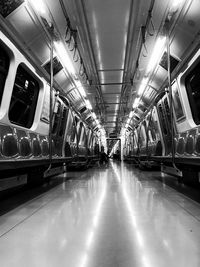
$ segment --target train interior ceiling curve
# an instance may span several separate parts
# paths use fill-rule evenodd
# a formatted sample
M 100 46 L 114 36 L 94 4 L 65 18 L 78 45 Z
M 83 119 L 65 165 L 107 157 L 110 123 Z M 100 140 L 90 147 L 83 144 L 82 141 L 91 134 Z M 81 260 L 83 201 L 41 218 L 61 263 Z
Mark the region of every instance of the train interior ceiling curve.
M 5 0 L 0 3 L 0 156 L 0 183 L 6 188 L 5 179 L 10 179 L 12 183 L 20 182 L 38 183 L 44 178 L 71 168 L 88 167 L 97 162 L 102 151 L 110 155 L 118 153 L 120 158 L 142 168 L 160 168 L 164 172 L 173 174 L 184 182 L 199 184 L 200 158 L 200 49 L 200 4 L 199 0 L 169 0 L 165 1 L 153 0 L 112 0 L 108 1 L 88 0 L 55 0 L 19 0 L 9 1 Z

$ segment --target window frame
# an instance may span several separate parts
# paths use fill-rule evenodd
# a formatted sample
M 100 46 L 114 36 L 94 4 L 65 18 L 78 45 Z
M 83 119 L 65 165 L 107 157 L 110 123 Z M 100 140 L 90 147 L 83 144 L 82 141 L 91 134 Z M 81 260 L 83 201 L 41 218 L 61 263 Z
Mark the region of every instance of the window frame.
M 64 105 L 62 111 L 60 121 L 60 126 L 58 130 L 58 135 L 61 137 L 65 136 L 64 135 L 67 122 L 69 112 L 69 108 Z
M 160 124 L 160 126 L 162 130 L 163 135 L 166 136 L 169 134 L 166 121 L 164 109 L 161 101 L 159 101 L 158 105 L 157 103 L 157 108 Z
M 19 63 L 16 69 L 16 71 L 13 86 L 10 101 L 8 109 L 8 118 L 11 124 L 16 125 L 27 129 L 31 129 L 32 125 L 33 126 L 35 118 L 37 111 L 37 107 L 39 96 L 41 89 L 41 82 L 40 80 L 28 66 L 23 62 Z M 30 105 L 30 113 L 28 117 L 29 117 L 26 123 L 21 123 L 12 119 L 10 114 L 11 110 L 12 100 L 15 91 L 16 81 L 17 76 L 19 68 L 22 68 L 24 72 L 25 70 L 26 75 L 31 77 L 37 85 L 37 91 L 38 92 L 34 93 L 33 98 L 32 105 Z M 18 100 L 21 100 L 19 97 Z M 22 100 L 21 102 L 23 102 Z M 16 98 L 17 100 L 17 97 Z M 28 108 L 28 105 L 27 106 Z
M 7 72 L 5 75 L 5 79 L 2 86 L 2 95 L 0 92 L 0 106 L 1 108 L 4 93 L 5 91 L 6 83 L 9 73 L 9 71 L 11 63 L 13 57 L 13 53 L 5 44 L 1 39 L 0 42 L 0 49 L 4 50 L 4 53 L 5 51 L 7 58 L 8 56 L 9 63 L 8 61 Z
M 198 115 L 198 109 L 196 104 L 195 103 L 195 99 L 192 95 L 192 91 L 190 85 L 188 85 L 189 83 L 189 76 L 193 76 L 192 75 L 197 67 L 198 65 L 200 70 L 200 56 L 195 63 L 187 70 L 184 76 L 184 84 L 186 91 L 190 108 L 193 120 L 196 125 L 199 125 L 200 123 L 200 111 Z
M 181 96 L 179 90 L 179 86 L 177 80 L 175 80 L 172 84 L 171 86 L 172 90 L 173 105 L 173 109 L 175 116 L 177 124 L 178 123 L 179 123 L 186 119 L 185 110 L 184 112 L 184 107 Z M 177 116 L 177 109 L 175 107 L 175 91 L 177 92 L 177 97 L 178 95 L 179 102 L 182 112 L 182 116 L 178 117 Z M 175 90 L 174 89 L 175 86 Z

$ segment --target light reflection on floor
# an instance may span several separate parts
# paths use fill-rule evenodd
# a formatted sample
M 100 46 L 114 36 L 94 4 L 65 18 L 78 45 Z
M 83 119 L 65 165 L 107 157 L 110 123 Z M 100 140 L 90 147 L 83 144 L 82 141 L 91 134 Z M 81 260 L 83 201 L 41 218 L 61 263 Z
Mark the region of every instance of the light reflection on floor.
M 71 172 L 65 175 L 71 179 L 38 197 L 22 205 L 0 218 L 0 266 L 7 267 L 13 266 L 44 267 L 64 266 L 71 267 L 167 267 L 195 267 L 200 266 L 200 259 L 199 255 L 200 247 L 200 208 L 198 204 L 190 200 L 174 190 L 154 179 L 152 172 L 142 172 L 124 164 L 110 161 L 110 166 L 90 169 L 86 172 Z

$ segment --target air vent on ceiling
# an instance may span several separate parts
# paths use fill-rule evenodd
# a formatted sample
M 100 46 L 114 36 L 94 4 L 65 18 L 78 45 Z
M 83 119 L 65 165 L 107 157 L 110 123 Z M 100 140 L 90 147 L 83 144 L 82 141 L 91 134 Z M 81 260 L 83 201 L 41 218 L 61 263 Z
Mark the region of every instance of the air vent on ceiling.
M 53 60 L 53 75 L 55 75 L 63 68 L 60 62 L 57 57 L 54 57 Z M 44 69 L 50 74 L 50 61 L 48 61 L 44 66 L 43 64 Z
M 92 117 L 90 116 L 85 120 L 89 123 L 92 121 Z
M 110 133 L 109 136 L 109 138 L 117 138 L 117 134 L 115 133 Z
M 159 65 L 161 66 L 166 70 L 168 70 L 167 56 L 167 52 L 164 52 L 164 53 L 160 61 Z M 174 57 L 170 55 L 170 72 L 172 73 L 176 66 L 178 65 L 179 61 L 180 60 L 178 60 Z
M 85 107 L 82 107 L 79 111 L 81 114 L 87 110 L 88 109 L 84 106 Z
M 23 0 L 17 0 L 9 1 L 11 0 L 6 0 L 4 1 L 0 1 L 0 13 L 4 18 L 6 17 L 22 4 L 25 1 Z
M 67 96 L 73 100 L 75 100 L 75 98 L 73 94 L 72 93 L 68 93 L 70 94 Z
M 139 120 L 140 118 L 138 116 L 134 115 L 134 119 Z

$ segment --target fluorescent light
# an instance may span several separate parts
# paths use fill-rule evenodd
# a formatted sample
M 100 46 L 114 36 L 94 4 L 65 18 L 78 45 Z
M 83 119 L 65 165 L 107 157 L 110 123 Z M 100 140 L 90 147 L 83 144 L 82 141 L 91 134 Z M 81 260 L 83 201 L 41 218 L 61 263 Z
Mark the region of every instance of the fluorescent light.
M 127 123 L 128 125 L 130 123 L 131 119 L 132 118 L 128 118 Z
M 136 98 L 133 104 L 133 108 L 136 108 L 139 103 L 139 100 L 141 99 L 137 98 Z
M 92 111 L 92 116 L 96 121 L 97 118 L 96 114 L 93 112 Z
M 138 94 L 139 96 L 142 95 L 142 94 L 144 91 L 147 85 L 148 79 L 149 78 L 143 78 L 143 80 L 141 82 L 140 86 L 138 90 Z
M 27 2 L 31 3 L 31 4 L 37 12 L 44 14 L 46 13 L 46 10 L 44 5 L 43 0 L 27 0 Z
M 99 123 L 98 119 L 95 119 L 95 121 L 97 125 L 98 128 L 101 128 L 100 121 Z
M 89 100 L 85 100 L 86 106 L 88 109 L 92 110 L 92 108 L 91 104 Z
M 154 48 L 147 68 L 147 72 L 149 72 L 154 68 L 161 56 L 161 54 L 163 51 L 164 46 L 166 41 L 166 37 L 163 36 L 158 38 Z
M 129 115 L 129 118 L 133 118 L 132 117 L 134 113 L 132 110 Z
M 75 69 L 67 52 L 64 46 L 61 42 L 54 42 L 54 47 L 55 45 L 56 52 L 59 58 L 59 59 L 63 65 L 63 67 L 66 67 L 67 71 L 71 74 L 75 75 Z

